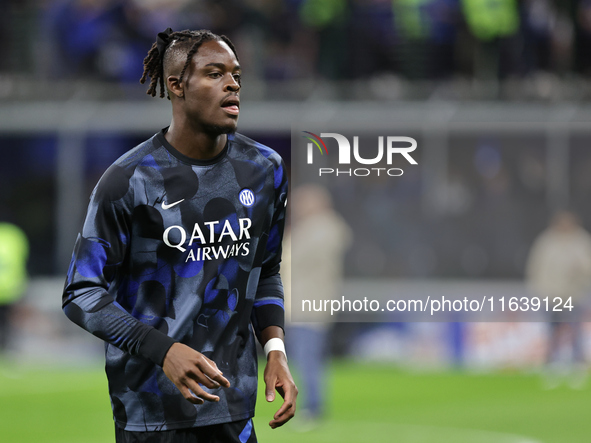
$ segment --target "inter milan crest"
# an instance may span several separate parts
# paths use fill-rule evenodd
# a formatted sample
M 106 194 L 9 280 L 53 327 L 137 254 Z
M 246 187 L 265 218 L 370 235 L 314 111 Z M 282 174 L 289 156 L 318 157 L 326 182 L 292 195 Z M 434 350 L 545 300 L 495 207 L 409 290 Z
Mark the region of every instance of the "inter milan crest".
M 247 207 L 249 207 L 253 205 L 255 201 L 255 197 L 253 192 L 250 189 L 246 188 L 239 193 L 239 199 L 242 204 Z

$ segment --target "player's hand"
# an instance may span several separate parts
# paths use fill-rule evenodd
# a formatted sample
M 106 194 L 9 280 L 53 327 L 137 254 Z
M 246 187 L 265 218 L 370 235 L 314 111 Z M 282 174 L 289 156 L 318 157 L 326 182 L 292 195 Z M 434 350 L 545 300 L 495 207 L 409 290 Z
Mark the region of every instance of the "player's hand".
M 286 358 L 284 353 L 280 351 L 271 351 L 268 356 L 267 364 L 264 373 L 264 379 L 266 386 L 265 395 L 268 402 L 274 401 L 275 397 L 275 389 L 283 397 L 284 401 L 280 408 L 274 415 L 274 419 L 269 422 L 270 427 L 274 429 L 286 423 L 295 415 L 298 390 L 295 384 L 288 367 Z
M 181 343 L 176 343 L 171 346 L 164 359 L 163 366 L 163 370 L 165 374 L 176 386 L 185 398 L 190 402 L 194 404 L 203 404 L 205 400 L 215 402 L 219 401 L 219 397 L 205 391 L 200 385 L 201 384 L 207 388 L 214 389 L 231 386 L 229 382 L 218 368 L 215 362 L 191 348 Z

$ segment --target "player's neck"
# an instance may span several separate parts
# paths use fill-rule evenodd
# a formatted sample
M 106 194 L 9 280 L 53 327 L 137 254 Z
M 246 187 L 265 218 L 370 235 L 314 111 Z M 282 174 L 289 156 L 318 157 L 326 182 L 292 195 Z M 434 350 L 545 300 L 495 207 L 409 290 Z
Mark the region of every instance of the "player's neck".
M 198 160 L 206 160 L 214 157 L 222 151 L 227 141 L 227 134 L 211 134 L 194 128 L 188 125 L 183 125 L 175 124 L 174 118 L 165 136 L 166 140 L 177 150 L 186 156 Z

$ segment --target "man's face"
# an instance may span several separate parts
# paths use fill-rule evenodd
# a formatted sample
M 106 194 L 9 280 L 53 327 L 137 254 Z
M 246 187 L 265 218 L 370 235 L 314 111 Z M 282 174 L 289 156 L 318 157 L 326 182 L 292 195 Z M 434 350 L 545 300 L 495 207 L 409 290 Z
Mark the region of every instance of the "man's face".
M 240 67 L 234 54 L 225 42 L 213 40 L 202 43 L 194 56 L 185 74 L 184 85 L 184 100 L 182 105 L 188 117 L 191 124 L 206 132 L 215 134 L 230 133 L 236 131 L 239 109 Z

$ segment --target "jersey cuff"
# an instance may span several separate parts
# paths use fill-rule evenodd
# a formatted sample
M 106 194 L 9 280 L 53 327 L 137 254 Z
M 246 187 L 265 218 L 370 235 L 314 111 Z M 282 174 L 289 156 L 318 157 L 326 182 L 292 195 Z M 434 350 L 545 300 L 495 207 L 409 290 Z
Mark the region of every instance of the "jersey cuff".
M 147 358 L 157 365 L 162 366 L 166 354 L 170 348 L 177 341 L 156 329 L 152 329 L 145 336 L 139 349 L 139 354 L 144 357 Z

